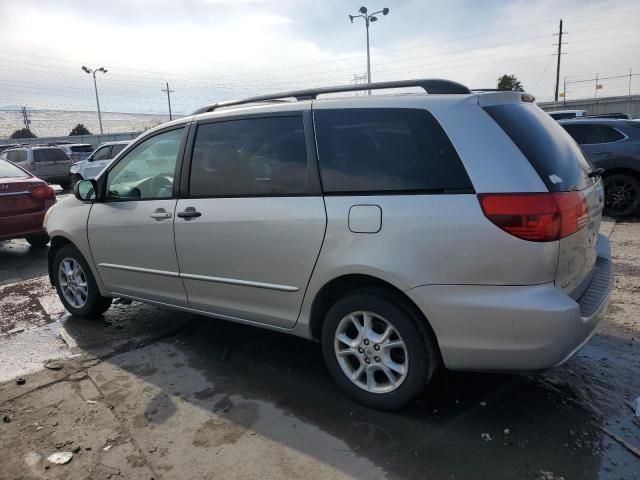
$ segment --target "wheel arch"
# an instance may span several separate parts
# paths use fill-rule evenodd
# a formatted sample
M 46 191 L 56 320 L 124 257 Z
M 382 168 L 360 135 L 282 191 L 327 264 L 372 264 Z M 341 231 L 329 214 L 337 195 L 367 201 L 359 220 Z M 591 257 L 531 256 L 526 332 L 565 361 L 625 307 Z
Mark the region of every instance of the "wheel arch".
M 59 250 L 66 245 L 73 244 L 69 239 L 63 236 L 58 235 L 50 238 L 50 245 L 47 256 L 48 260 L 48 273 L 49 279 L 51 284 L 54 285 L 54 280 L 53 263 L 56 255 Z M 78 247 L 74 245 L 74 247 Z
M 57 233 L 52 233 L 49 250 L 48 251 L 48 273 L 50 281 L 52 285 L 55 283 L 54 279 L 53 264 L 57 252 L 66 245 L 72 245 L 83 257 L 90 269 L 96 283 L 99 291 L 102 296 L 110 296 L 109 292 L 103 284 L 93 260 L 90 251 L 86 251 L 78 244 L 63 234 Z
M 366 287 L 380 288 L 386 291 L 406 310 L 421 321 L 421 326 L 429 331 L 435 341 L 438 350 L 437 354 L 441 357 L 440 348 L 437 337 L 430 323 L 425 315 L 415 302 L 403 291 L 389 282 L 374 276 L 365 274 L 346 274 L 334 278 L 323 285 L 316 294 L 312 303 L 309 318 L 309 331 L 311 336 L 315 341 L 320 339 L 322 327 L 326 314 L 333 303 L 349 293 Z

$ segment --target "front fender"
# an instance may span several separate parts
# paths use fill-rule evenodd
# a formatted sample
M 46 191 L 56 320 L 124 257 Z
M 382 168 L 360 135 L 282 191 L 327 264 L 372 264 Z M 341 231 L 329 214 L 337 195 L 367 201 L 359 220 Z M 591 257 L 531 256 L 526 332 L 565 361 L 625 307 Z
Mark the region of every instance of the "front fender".
M 52 262 L 58 250 L 63 246 L 70 243 L 76 247 L 84 257 L 92 272 L 101 295 L 108 296 L 109 294 L 100 277 L 92 256 L 88 239 L 87 230 L 88 220 L 92 205 L 91 203 L 85 203 L 72 196 L 63 200 L 52 207 L 46 221 L 45 228 L 51 239 L 51 245 L 48 256 L 49 264 L 49 278 L 53 282 Z

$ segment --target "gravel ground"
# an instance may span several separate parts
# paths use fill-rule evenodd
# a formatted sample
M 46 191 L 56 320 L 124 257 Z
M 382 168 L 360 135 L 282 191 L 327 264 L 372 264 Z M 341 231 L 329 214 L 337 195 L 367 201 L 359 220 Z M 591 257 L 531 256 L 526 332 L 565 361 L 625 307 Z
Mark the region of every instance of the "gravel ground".
M 513 375 L 446 373 L 410 406 L 399 412 L 378 412 L 353 403 L 339 391 L 323 366 L 318 344 L 286 335 L 137 304 L 113 306 L 103 320 L 89 323 L 66 317 L 60 322 L 51 288 L 43 277 L 35 278 L 37 257 L 17 248 L 0 250 L 0 260 L 9 259 L 13 271 L 27 279 L 0 287 L 0 297 L 7 303 L 0 313 L 0 329 L 26 332 L 0 336 L 0 364 L 4 369 L 30 349 L 29 336 L 51 328 L 63 357 L 58 370 L 40 369 L 27 375 L 22 386 L 11 380 L 0 385 L 0 450 L 3 454 L 0 479 L 90 479 L 279 478 L 502 479 L 546 480 L 621 479 L 640 480 L 640 419 L 634 416 L 631 405 L 640 392 L 640 222 L 619 222 L 611 235 L 616 272 L 615 291 L 601 331 L 568 363 L 539 375 Z M 53 452 L 72 452 L 72 461 L 62 466 L 46 461 Z

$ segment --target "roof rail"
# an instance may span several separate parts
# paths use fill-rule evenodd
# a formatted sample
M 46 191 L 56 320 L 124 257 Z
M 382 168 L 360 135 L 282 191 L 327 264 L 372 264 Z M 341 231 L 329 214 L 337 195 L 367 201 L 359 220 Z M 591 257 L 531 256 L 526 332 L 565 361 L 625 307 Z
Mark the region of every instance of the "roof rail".
M 323 94 L 355 91 L 385 89 L 413 87 L 420 87 L 430 94 L 468 94 L 472 92 L 465 86 L 459 83 L 453 81 L 441 79 L 416 79 L 414 80 L 407 80 L 383 82 L 377 82 L 366 84 L 334 86 L 291 91 L 270 94 L 251 97 L 240 100 L 232 100 L 219 102 L 202 107 L 193 112 L 194 115 L 213 111 L 218 108 L 252 103 L 277 100 L 289 98 L 294 98 L 299 101 L 302 100 L 314 100 L 319 95 Z

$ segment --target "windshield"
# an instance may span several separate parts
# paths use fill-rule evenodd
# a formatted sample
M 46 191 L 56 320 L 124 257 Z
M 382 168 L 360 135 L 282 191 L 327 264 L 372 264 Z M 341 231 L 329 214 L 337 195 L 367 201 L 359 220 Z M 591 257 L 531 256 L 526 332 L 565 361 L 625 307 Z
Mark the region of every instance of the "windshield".
M 28 177 L 29 175 L 21 169 L 16 166 L 5 160 L 0 160 L 0 178 L 13 178 Z

